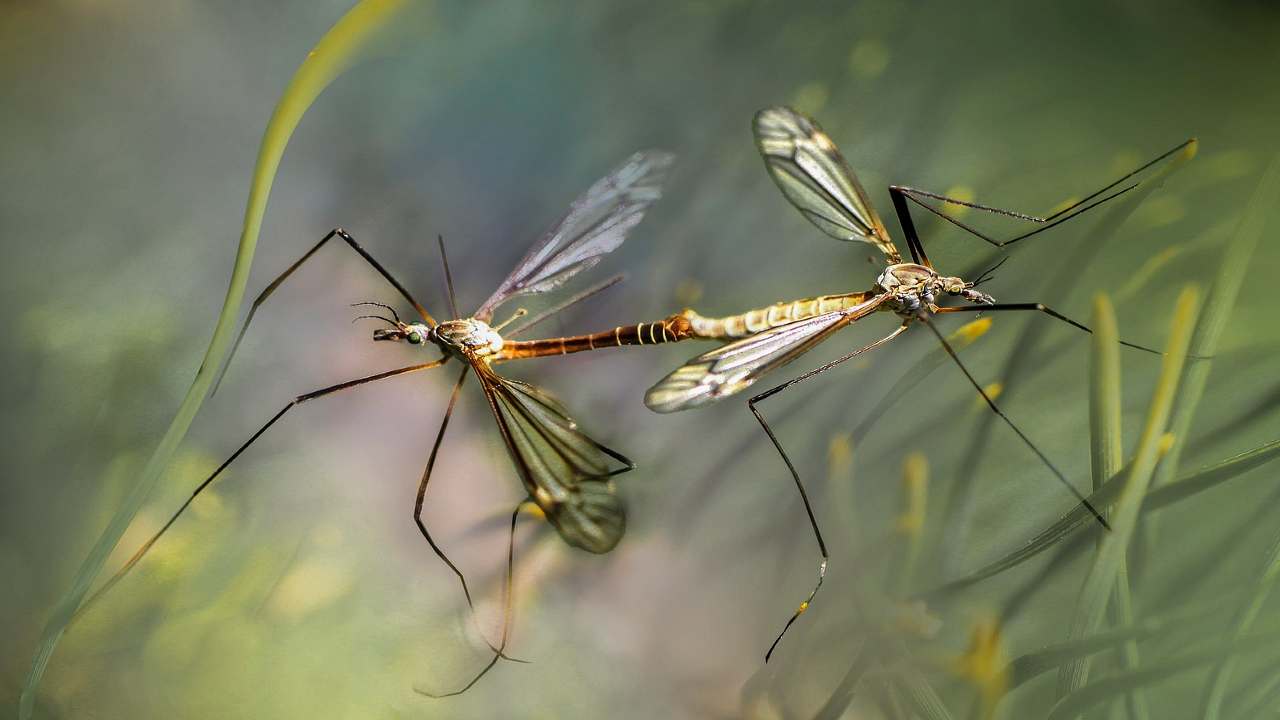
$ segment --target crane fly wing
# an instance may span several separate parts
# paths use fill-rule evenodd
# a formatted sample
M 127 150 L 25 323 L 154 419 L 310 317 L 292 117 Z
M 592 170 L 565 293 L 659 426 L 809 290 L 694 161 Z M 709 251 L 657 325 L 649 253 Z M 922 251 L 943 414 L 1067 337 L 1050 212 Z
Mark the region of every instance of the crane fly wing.
M 600 444 L 581 432 L 558 400 L 546 392 L 529 384 L 501 377 L 485 363 L 473 363 L 512 460 L 529 495 L 568 544 L 595 553 L 606 553 L 620 541 L 625 529 L 625 511 L 622 500 L 616 493 L 607 455 Z
M 840 240 L 866 242 L 878 248 L 891 264 L 901 262 L 901 256 L 869 201 L 864 190 L 833 142 L 813 119 L 787 107 L 771 107 L 756 113 L 753 125 L 757 146 L 772 178 L 789 201 L 811 222 L 825 233 Z
M 694 358 L 649 389 L 645 397 L 645 404 L 655 412 L 668 413 L 704 405 L 741 391 L 769 372 L 790 362 L 809 350 L 841 328 L 874 311 L 887 296 L 878 295 L 857 306 L 787 323 L 725 345 Z
M 667 413 L 701 406 L 736 393 L 749 386 L 760 376 L 800 355 L 848 322 L 845 312 L 838 311 L 782 325 L 731 343 L 696 357 L 664 378 L 645 393 L 645 404 L 653 411 Z
M 639 223 L 648 207 L 661 196 L 661 187 L 668 169 L 674 161 L 674 155 L 663 151 L 650 150 L 636 153 L 576 199 L 562 219 L 543 235 L 492 295 L 483 303 L 473 317 L 488 322 L 495 309 L 504 302 L 520 295 L 546 292 L 557 287 L 579 272 L 593 266 L 622 243 L 631 229 Z

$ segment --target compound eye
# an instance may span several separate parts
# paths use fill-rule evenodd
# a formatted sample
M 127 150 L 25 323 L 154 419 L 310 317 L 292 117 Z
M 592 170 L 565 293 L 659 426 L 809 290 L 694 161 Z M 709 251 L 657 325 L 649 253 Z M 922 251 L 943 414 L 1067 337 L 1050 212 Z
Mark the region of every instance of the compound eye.
M 422 344 L 423 340 L 421 334 L 416 331 L 409 331 L 406 335 L 406 340 L 411 344 L 417 345 Z

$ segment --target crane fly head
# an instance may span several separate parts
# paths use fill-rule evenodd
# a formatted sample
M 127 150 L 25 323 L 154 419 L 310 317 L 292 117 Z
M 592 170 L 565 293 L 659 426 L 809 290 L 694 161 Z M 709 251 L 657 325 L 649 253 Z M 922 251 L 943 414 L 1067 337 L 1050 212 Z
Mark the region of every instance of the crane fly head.
M 970 282 L 957 277 L 938 276 L 942 291 L 948 294 L 961 297 L 973 303 L 987 305 L 994 304 L 995 300 L 988 294 L 975 288 L 977 282 Z
M 391 328 L 380 328 L 374 331 L 373 336 L 374 341 L 403 341 L 413 345 L 423 345 L 431 336 L 431 329 L 420 323 L 393 322 Z
M 351 307 L 371 306 L 383 309 L 390 313 L 390 317 L 379 314 L 360 315 L 355 318 L 353 322 L 363 319 L 373 319 L 380 320 L 388 324 L 390 328 L 381 328 L 374 331 L 373 337 L 374 341 L 405 341 L 415 345 L 423 344 L 430 336 L 430 328 L 420 323 L 404 323 L 392 306 L 378 302 L 354 302 Z

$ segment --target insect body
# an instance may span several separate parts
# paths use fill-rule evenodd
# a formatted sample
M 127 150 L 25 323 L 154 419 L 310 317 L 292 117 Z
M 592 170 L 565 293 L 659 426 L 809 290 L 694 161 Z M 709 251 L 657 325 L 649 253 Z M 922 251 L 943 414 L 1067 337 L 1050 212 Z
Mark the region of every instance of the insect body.
M 402 342 L 440 351 L 439 358 L 333 385 L 297 396 L 271 418 L 195 489 L 190 498 L 83 607 L 81 612 L 126 574 L 223 470 L 295 406 L 345 390 L 394 377 L 436 368 L 455 360 L 462 366 L 426 463 L 414 504 L 414 521 L 428 544 L 457 577 L 470 608 L 473 601 L 464 575 L 437 544 L 423 520 L 425 493 L 451 416 L 466 377 L 474 372 L 527 496 L 511 515 L 512 534 L 519 510 L 528 502 L 537 506 L 567 544 L 595 553 L 609 552 L 625 532 L 625 509 L 612 478 L 635 467 L 629 459 L 586 435 L 556 398 L 534 385 L 502 377 L 493 367 L 496 362 L 599 348 L 671 341 L 689 336 L 684 321 L 672 317 L 658 323 L 620 327 L 608 333 L 527 341 L 509 339 L 617 282 L 618 276 L 576 295 L 516 327 L 505 327 L 526 313 L 520 309 L 506 322 L 491 326 L 494 310 L 515 298 L 554 290 L 619 246 L 650 205 L 659 198 L 661 185 L 674 156 L 664 152 L 638 152 L 587 190 L 535 244 L 490 297 L 470 317 L 458 314 L 446 258 L 444 265 L 453 319 L 438 321 L 410 293 L 344 230 L 334 229 L 267 286 L 255 300 L 236 342 L 237 347 L 256 311 L 278 286 L 331 239 L 339 238 L 354 250 L 414 307 L 420 320 L 404 323 L 393 308 L 381 303 L 356 303 L 384 308 L 391 316 L 369 315 L 390 325 L 374 331 L 373 340 Z M 489 663 L 452 696 L 468 689 L 502 658 L 509 634 L 513 538 L 509 541 L 502 636 Z
M 887 295 L 884 307 L 908 319 L 924 311 L 935 311 L 939 308 L 934 302 L 944 295 L 955 296 L 973 303 L 984 305 L 996 304 L 991 296 L 974 288 L 973 284 L 958 277 L 940 275 L 930 267 L 912 263 L 903 263 L 888 266 L 877 279 L 873 293 Z
M 432 330 L 430 338 L 445 351 L 462 359 L 489 357 L 501 351 L 504 344 L 501 335 L 486 323 L 475 319 L 443 321 Z
M 928 266 L 912 263 L 888 265 L 869 292 L 819 297 L 779 304 L 726 318 L 705 318 L 688 309 L 683 313 L 700 337 L 739 338 L 743 339 L 704 354 L 679 369 L 649 390 L 644 401 L 653 410 L 666 413 L 697 407 L 740 392 L 768 372 L 793 359 L 835 331 L 877 311 L 891 311 L 904 318 L 904 324 L 941 310 L 935 301 L 947 295 L 980 305 L 994 305 L 994 299 L 960 278 L 941 275 Z
M 1006 416 L 963 364 L 934 324 L 935 316 L 959 312 L 1036 311 L 1088 332 L 1089 328 L 1039 303 L 1000 304 L 976 286 L 988 279 L 992 269 L 971 281 L 935 272 L 916 232 L 907 204 L 909 200 L 997 246 L 1009 245 L 1066 220 L 1135 188 L 1137 183 L 1114 189 L 1130 178 L 1176 152 L 1195 150 L 1191 139 L 1096 192 L 1046 218 L 992 208 L 902 186 L 889 188 L 912 260 L 906 263 L 857 179 L 829 137 L 811 118 L 784 106 L 760 110 L 753 122 L 757 145 L 772 178 L 789 202 L 824 233 L 841 240 L 866 242 L 879 250 L 887 265 L 869 290 L 786 302 L 728 317 L 706 319 L 689 310 L 684 313 L 695 333 L 732 341 L 694 358 L 653 386 L 644 399 L 650 409 L 666 413 L 701 406 L 745 390 L 765 375 L 793 361 L 841 329 L 877 311 L 895 312 L 903 321 L 889 335 L 749 399 L 748 406 L 786 464 L 800 494 L 822 557 L 816 584 L 770 646 L 766 661 L 791 624 L 807 609 L 823 582 L 829 555 L 798 472 L 757 406 L 764 400 L 856 356 L 887 343 L 913 325 L 926 325 L 991 409 L 1018 435 L 1066 488 L 1105 526 L 1105 520 L 1016 425 Z M 1004 241 L 994 240 L 932 208 L 924 199 L 932 199 L 1040 223 L 1040 228 Z M 1125 342 L 1129 346 L 1155 353 L 1148 348 Z

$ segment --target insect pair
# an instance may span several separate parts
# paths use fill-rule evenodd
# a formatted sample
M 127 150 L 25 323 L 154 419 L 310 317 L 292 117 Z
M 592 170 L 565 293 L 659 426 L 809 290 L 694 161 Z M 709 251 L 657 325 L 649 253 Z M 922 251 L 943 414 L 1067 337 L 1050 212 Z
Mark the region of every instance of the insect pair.
M 413 519 L 427 543 L 457 577 L 470 608 L 474 604 L 464 575 L 435 541 L 422 518 L 426 490 L 451 416 L 467 376 L 475 373 L 499 432 L 528 495 L 512 513 L 504 591 L 504 618 L 501 636 L 488 663 L 460 689 L 439 696 L 464 693 L 503 657 L 509 638 L 514 527 L 521 507 L 535 504 L 567 543 L 594 553 L 609 552 L 625 533 L 625 511 L 611 478 L 636 467 L 627 457 L 582 433 L 560 401 L 536 386 L 502 377 L 493 366 L 501 362 L 616 347 L 704 339 L 728 343 L 691 360 L 649 390 L 644 402 L 659 413 L 699 406 L 744 390 L 765 374 L 788 363 L 844 327 L 879 310 L 893 312 L 903 321 L 890 335 L 749 399 L 748 406 L 783 458 L 801 496 L 822 557 L 815 586 L 769 646 L 766 661 L 788 629 L 812 602 L 825 576 L 829 553 L 797 470 L 757 406 L 763 400 L 888 341 L 916 323 L 928 326 L 985 400 L 1083 504 L 1089 504 L 1035 445 L 1009 420 L 964 366 L 931 319 L 935 314 L 982 311 L 1038 311 L 1087 331 L 1085 326 L 1037 303 L 999 304 L 977 287 L 990 273 L 971 281 L 937 274 L 926 256 L 907 208 L 909 200 L 999 247 L 1021 240 L 1086 211 L 1137 186 L 1125 181 L 1190 144 L 1191 140 L 1050 217 L 1038 218 L 895 185 L 890 190 L 913 262 L 906 264 L 837 148 L 813 120 L 781 106 L 760 111 L 755 120 L 756 141 L 770 173 L 786 197 L 813 223 L 836 239 L 866 241 L 881 250 L 888 265 L 870 290 L 796 300 L 726 317 L 708 318 L 688 309 L 654 323 L 641 323 L 590 334 L 534 340 L 514 340 L 537 324 L 617 283 L 619 276 L 593 286 L 526 320 L 523 308 L 498 325 L 491 324 L 497 309 L 516 298 L 553 291 L 618 247 L 656 199 L 673 156 L 662 152 L 639 152 L 577 199 L 563 218 L 538 241 L 492 295 L 469 317 L 458 313 L 443 243 L 441 249 L 453 320 L 437 321 L 397 280 L 347 233 L 335 228 L 270 284 L 252 304 L 241 338 L 258 308 L 291 275 L 333 237 L 345 242 L 405 298 L 419 317 L 405 323 L 392 307 L 373 302 L 391 315 L 364 315 L 388 324 L 374 332 L 374 340 L 404 342 L 440 353 L 436 359 L 344 382 L 299 395 L 277 412 L 210 475 L 91 600 L 98 598 L 130 570 L 213 480 L 282 417 L 297 405 L 381 380 L 436 368 L 456 359 L 461 366 L 417 491 Z M 1038 229 L 1001 242 L 986 236 L 928 204 L 930 199 L 1038 222 Z M 968 304 L 941 307 L 938 301 L 949 296 Z

